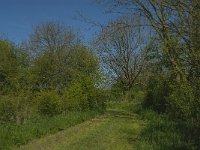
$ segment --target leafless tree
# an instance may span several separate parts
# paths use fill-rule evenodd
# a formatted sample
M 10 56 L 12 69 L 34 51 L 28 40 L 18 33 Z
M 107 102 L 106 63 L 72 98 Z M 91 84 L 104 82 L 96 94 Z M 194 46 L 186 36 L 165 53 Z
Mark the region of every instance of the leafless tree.
M 74 31 L 73 30 L 73 29 L 62 24 L 57 22 L 48 22 L 37 25 L 33 28 L 33 32 L 30 37 L 29 45 L 32 50 L 37 54 L 37 53 L 41 53 L 45 51 L 47 51 L 54 52 L 59 50 L 68 48 L 78 43 L 79 41 L 78 37 Z
M 157 33 L 162 43 L 164 48 L 162 53 L 167 57 L 167 60 L 170 64 L 172 71 L 176 76 L 176 80 L 179 82 L 186 79 L 185 66 L 190 65 L 194 73 L 194 67 L 198 68 L 199 53 L 197 49 L 199 41 L 195 45 L 194 42 L 199 36 L 200 1 L 196 0 L 136 0 L 102 0 L 101 3 L 108 7 L 107 12 L 112 13 L 127 14 L 132 15 L 136 13 L 140 13 L 143 16 L 148 19 L 148 25 L 150 24 L 154 29 Z M 143 24 L 144 27 L 147 24 Z M 195 69 L 198 72 L 199 69 Z
M 108 67 L 107 69 L 112 71 L 114 76 L 121 82 L 124 87 L 125 90 L 130 90 L 128 89 L 132 88 L 140 74 L 144 68 L 146 63 L 145 59 L 149 45 L 149 41 L 147 37 L 144 36 L 149 36 L 150 34 L 149 30 L 141 30 L 142 28 L 143 27 L 139 26 L 140 22 L 140 18 L 138 17 L 133 18 L 135 19 L 128 17 L 123 17 L 115 21 L 110 22 L 106 27 L 102 28 L 102 29 L 96 41 L 95 40 L 95 44 L 97 47 L 99 56 L 106 67 Z M 131 25 L 134 21 L 137 22 L 138 26 L 133 26 Z

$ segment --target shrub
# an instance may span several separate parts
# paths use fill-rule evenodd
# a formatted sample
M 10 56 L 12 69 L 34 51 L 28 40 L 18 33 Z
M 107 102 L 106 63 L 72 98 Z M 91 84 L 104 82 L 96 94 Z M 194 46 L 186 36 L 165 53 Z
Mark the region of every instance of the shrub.
M 171 85 L 172 92 L 170 94 L 167 98 L 167 100 L 170 105 L 170 112 L 171 112 L 175 113 L 173 114 L 181 118 L 190 118 L 195 116 L 195 107 L 197 104 L 195 98 L 194 92 L 192 86 L 190 84 L 186 83 L 176 83 L 178 84 Z
M 0 120 L 4 122 L 13 121 L 15 121 L 16 115 L 16 109 L 15 102 L 13 98 L 14 97 L 8 96 L 2 96 L 0 99 Z
M 89 108 L 87 93 L 85 93 L 84 89 L 82 87 L 81 83 L 77 82 L 75 82 L 70 88 L 65 90 L 64 93 L 63 97 L 64 105 L 64 109 L 69 110 L 85 110 Z
M 96 93 L 94 98 L 95 102 L 95 105 L 93 107 L 94 110 L 97 110 L 101 112 L 105 111 L 106 107 L 106 103 L 108 100 L 108 96 L 106 92 L 102 90 L 98 89 L 100 90 L 96 90 Z
M 106 97 L 105 92 L 104 93 L 101 89 L 97 89 L 94 85 L 91 79 L 87 78 L 83 78 L 82 80 L 78 80 L 73 82 L 71 86 L 67 89 L 64 90 L 63 97 L 63 102 L 64 110 L 76 110 L 80 111 L 91 110 L 100 110 L 98 111 L 105 109 L 105 101 Z
M 199 108 L 200 108 L 199 101 L 199 97 L 196 97 L 195 92 L 195 90 L 193 86 L 186 82 L 182 82 L 184 83 L 178 83 L 171 86 L 172 91 L 168 97 L 167 99 L 170 105 L 169 110 L 168 112 L 172 115 L 171 116 L 178 118 L 179 120 L 181 119 L 186 125 L 186 129 L 184 130 L 185 136 L 185 137 L 190 143 L 194 143 L 199 144 L 199 134 L 200 130 L 199 115 L 200 117 Z
M 169 84 L 170 84 L 166 77 L 162 76 L 158 76 L 157 78 L 153 77 L 154 78 L 150 79 L 147 87 L 147 91 L 146 96 L 143 103 L 144 107 L 149 108 L 150 108 L 155 111 L 160 113 L 165 112 L 168 104 L 166 100 L 166 98 L 169 94 L 169 89 L 170 91 Z
M 54 115 L 61 113 L 61 102 L 60 98 L 56 92 L 54 91 L 43 91 L 43 93 L 42 91 L 38 97 L 38 110 L 41 115 L 53 116 Z
M 16 97 L 16 95 L 12 95 L 2 96 L 0 99 L 0 120 L 4 122 L 15 122 L 19 124 L 24 122 L 24 120 L 28 119 L 33 112 L 33 108 L 34 108 L 29 99 L 31 99 L 28 95 L 22 92 L 23 93 L 19 93 Z
M 141 103 L 144 99 L 145 94 L 141 89 L 141 88 L 134 86 L 136 87 L 132 88 L 128 91 L 126 91 L 123 97 L 123 100 L 131 102 L 139 103 L 137 102 Z
M 124 98 L 124 89 L 123 89 L 121 84 L 118 82 L 114 84 L 111 88 L 110 95 L 110 99 L 108 100 L 113 101 L 122 101 Z

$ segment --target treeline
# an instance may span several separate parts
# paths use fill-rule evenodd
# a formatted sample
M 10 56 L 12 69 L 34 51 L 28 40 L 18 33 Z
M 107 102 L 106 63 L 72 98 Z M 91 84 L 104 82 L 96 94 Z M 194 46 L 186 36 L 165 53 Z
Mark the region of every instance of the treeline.
M 33 118 L 38 115 L 45 116 L 52 116 L 70 111 L 87 111 L 91 110 L 98 111 L 103 111 L 105 107 L 103 95 L 103 90 L 99 86 L 101 75 L 99 63 L 97 58 L 92 50 L 82 44 L 78 35 L 73 29 L 57 22 L 47 22 L 34 27 L 30 38 L 25 42 L 19 45 L 17 45 L 8 40 L 4 39 L 0 39 L 0 118 L 0 123 L 15 122 L 20 125 L 27 120 Z
M 169 119 L 164 121 L 165 123 L 153 120 L 154 122 L 168 125 L 167 129 L 174 129 L 174 137 L 177 131 L 181 136 L 168 145 L 165 143 L 161 149 L 199 149 L 200 125 L 200 46 L 199 42 L 200 36 L 200 2 L 197 0 L 187 0 L 183 1 L 179 0 L 165 0 L 161 1 L 157 0 L 115 0 L 111 2 L 98 2 L 107 7 L 107 12 L 114 13 L 118 13 L 123 16 L 117 20 L 112 21 L 107 25 L 103 27 L 96 45 L 100 50 L 100 58 L 111 71 L 116 81 L 111 90 L 116 94 L 121 93 L 127 97 L 128 92 L 128 99 L 132 99 L 136 96 L 141 97 L 141 92 L 138 96 L 136 91 L 141 90 L 144 92 L 143 109 L 152 110 L 161 116 L 166 114 Z M 166 134 L 166 137 L 160 137 L 160 139 L 170 137 L 173 139 L 173 135 Z M 165 127 L 159 130 L 167 132 Z M 153 129 L 151 134 L 157 129 Z M 157 141 L 152 140 L 152 144 Z M 182 145 L 178 142 L 183 141 Z M 177 145 L 173 143 L 177 141 Z
M 80 42 L 80 37 L 70 28 L 58 23 L 52 22 L 41 24 L 35 27 L 29 39 L 21 45 L 17 46 L 6 40 L 0 40 L 0 122 L 15 122 L 19 124 L 36 115 L 47 116 L 53 116 L 57 114 L 67 113 L 69 111 L 104 110 L 105 106 L 104 102 L 106 92 L 110 100 L 125 100 L 136 101 L 142 103 L 142 110 L 148 113 L 153 112 L 153 115 L 147 117 L 151 122 L 146 135 L 148 135 L 145 140 L 151 145 L 158 143 L 159 147 L 153 146 L 153 149 L 198 149 L 200 146 L 200 83 L 200 31 L 199 27 L 200 23 L 200 2 L 196 0 L 127 0 L 97 1 L 109 9 L 106 12 L 122 14 L 120 17 L 111 21 L 105 25 L 100 25 L 101 29 L 97 36 L 93 41 L 93 51 Z M 159 143 L 159 139 L 164 141 Z

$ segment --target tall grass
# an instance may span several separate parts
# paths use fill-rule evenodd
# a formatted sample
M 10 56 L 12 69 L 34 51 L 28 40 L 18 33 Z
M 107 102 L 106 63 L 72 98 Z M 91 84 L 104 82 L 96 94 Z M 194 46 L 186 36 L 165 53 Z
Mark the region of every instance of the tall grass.
M 93 112 L 89 111 L 91 112 L 68 112 L 68 113 L 55 116 L 51 117 L 43 117 L 39 116 L 33 119 L 31 119 L 27 121 L 23 124 L 22 125 L 18 125 L 14 123 L 10 123 L 0 124 L 0 150 L 8 150 L 12 148 L 14 146 L 19 146 L 25 144 L 30 140 L 42 137 L 46 135 L 54 133 L 58 131 L 63 130 L 69 127 L 80 123 L 91 118 L 95 117 L 97 114 L 97 112 Z
M 188 142 L 185 137 L 186 124 L 183 121 L 179 120 L 174 120 L 171 118 L 166 114 L 156 114 L 158 113 L 151 111 L 153 110 L 143 110 L 143 112 L 140 112 L 141 119 L 146 121 L 145 126 L 141 132 L 140 135 L 137 140 L 137 146 L 138 150 L 196 150 L 198 149 L 197 145 L 194 144 L 196 143 L 188 143 Z

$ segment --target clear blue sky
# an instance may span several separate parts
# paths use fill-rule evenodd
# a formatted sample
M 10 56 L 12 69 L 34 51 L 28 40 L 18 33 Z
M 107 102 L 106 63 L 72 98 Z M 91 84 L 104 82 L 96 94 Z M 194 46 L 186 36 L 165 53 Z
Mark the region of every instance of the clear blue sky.
M 87 41 L 91 39 L 94 33 L 95 29 L 89 30 L 86 24 L 73 18 L 77 15 L 77 11 L 78 11 L 91 18 L 99 22 L 104 23 L 108 21 L 112 16 L 109 16 L 102 13 L 103 11 L 101 7 L 95 3 L 95 0 L 0 0 L 0 34 L 3 34 L 12 41 L 19 42 L 27 39 L 30 34 L 32 30 L 32 26 L 47 21 L 58 21 L 66 24 L 73 27 L 78 30 L 79 29 L 81 30 Z

